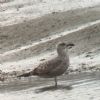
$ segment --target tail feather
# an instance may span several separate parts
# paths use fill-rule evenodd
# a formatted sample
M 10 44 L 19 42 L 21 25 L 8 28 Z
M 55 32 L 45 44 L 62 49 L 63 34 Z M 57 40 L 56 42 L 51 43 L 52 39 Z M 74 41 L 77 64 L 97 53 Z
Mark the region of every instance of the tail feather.
M 31 72 L 25 73 L 21 75 L 17 76 L 17 77 L 21 78 L 19 77 L 28 77 L 33 75 L 34 73 L 32 70 Z
M 18 77 L 27 77 L 31 76 L 30 71 L 29 73 L 25 73 L 21 75 L 17 76 Z
M 18 78 L 23 77 L 28 77 L 33 75 L 37 75 L 37 72 L 35 68 L 34 70 L 27 73 L 25 73 L 21 75 L 17 76 Z

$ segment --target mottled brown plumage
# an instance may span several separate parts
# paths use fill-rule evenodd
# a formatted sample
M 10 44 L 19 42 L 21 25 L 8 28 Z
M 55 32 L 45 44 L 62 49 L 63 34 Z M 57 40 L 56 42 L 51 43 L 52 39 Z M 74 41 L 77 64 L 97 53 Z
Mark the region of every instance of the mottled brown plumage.
M 63 74 L 68 68 L 69 66 L 69 60 L 68 49 L 73 46 L 75 46 L 73 44 L 59 43 L 57 46 L 57 51 L 58 55 L 52 59 L 45 62 L 39 64 L 39 66 L 32 71 L 28 73 L 23 74 L 17 77 L 27 77 L 33 75 L 35 75 L 46 78 L 55 78 L 55 86 L 57 86 L 57 81 L 56 77 Z

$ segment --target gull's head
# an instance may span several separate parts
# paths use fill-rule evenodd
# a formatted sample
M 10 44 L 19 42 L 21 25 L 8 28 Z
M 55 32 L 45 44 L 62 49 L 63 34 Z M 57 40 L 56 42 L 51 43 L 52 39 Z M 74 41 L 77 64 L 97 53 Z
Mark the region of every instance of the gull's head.
M 73 47 L 75 45 L 72 43 L 66 43 L 62 42 L 58 44 L 57 47 L 57 48 L 62 49 L 69 49 Z
M 57 47 L 57 51 L 58 55 L 62 58 L 64 58 L 68 55 L 67 50 L 71 48 L 73 48 L 71 47 L 75 45 L 73 43 L 69 43 L 61 42 L 62 43 L 58 43 Z

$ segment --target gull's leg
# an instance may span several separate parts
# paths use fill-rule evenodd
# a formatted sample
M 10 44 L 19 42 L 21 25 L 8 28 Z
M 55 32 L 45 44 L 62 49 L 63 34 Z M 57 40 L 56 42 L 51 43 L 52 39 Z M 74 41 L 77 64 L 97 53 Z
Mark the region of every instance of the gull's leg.
M 54 78 L 55 82 L 55 87 L 57 87 L 57 77 Z

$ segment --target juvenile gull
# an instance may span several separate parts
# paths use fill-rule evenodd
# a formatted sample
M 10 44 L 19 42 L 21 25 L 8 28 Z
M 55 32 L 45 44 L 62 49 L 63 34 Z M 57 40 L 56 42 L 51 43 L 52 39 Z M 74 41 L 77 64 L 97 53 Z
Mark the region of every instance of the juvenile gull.
M 34 75 L 46 78 L 54 78 L 55 80 L 55 87 L 57 87 L 57 76 L 60 76 L 61 75 L 68 69 L 69 65 L 69 60 L 68 49 L 69 49 L 73 46 L 75 45 L 71 43 L 67 44 L 62 42 L 58 44 L 57 47 L 57 56 L 53 58 L 52 59 L 39 64 L 39 66 L 33 70 L 29 72 L 18 76 L 19 77 L 26 77 Z

